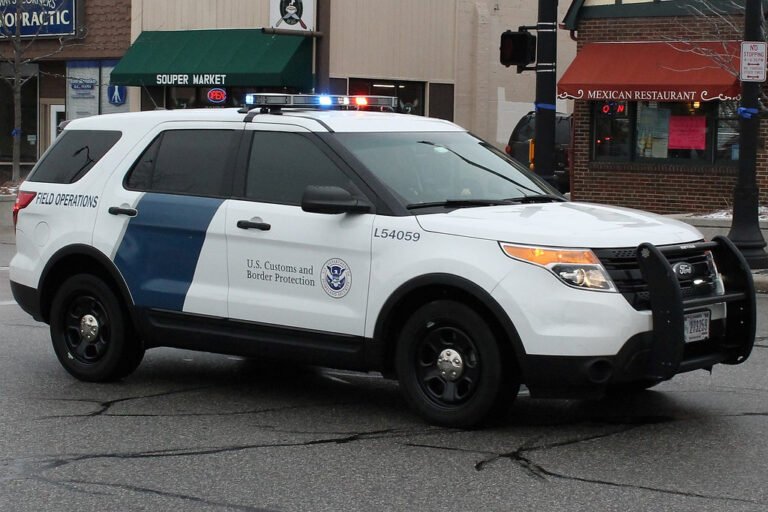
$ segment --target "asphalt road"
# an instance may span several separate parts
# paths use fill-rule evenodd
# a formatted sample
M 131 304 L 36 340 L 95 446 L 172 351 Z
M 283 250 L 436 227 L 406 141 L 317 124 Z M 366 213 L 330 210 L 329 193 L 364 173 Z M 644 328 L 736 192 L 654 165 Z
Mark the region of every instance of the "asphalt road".
M 680 376 L 634 398 L 593 401 L 546 401 L 520 396 L 508 421 L 486 430 L 466 431 L 429 427 L 407 410 L 395 383 L 370 375 L 283 366 L 237 358 L 166 349 L 151 350 L 138 370 L 123 382 L 107 385 L 79 383 L 60 367 L 49 344 L 47 326 L 34 322 L 11 301 L 7 265 L 14 246 L 0 237 L 0 511 L 208 510 L 281 511 L 421 510 L 428 511 L 510 510 L 519 511 L 764 511 L 768 509 L 768 296 L 759 296 L 759 344 L 746 364 Z

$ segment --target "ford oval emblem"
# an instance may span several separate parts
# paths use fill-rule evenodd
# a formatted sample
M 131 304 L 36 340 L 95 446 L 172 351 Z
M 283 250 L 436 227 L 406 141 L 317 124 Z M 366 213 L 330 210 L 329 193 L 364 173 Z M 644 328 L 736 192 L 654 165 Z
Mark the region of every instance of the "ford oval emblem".
M 680 278 L 685 278 L 693 275 L 693 267 L 690 263 L 684 262 L 679 262 L 672 267 L 675 274 Z

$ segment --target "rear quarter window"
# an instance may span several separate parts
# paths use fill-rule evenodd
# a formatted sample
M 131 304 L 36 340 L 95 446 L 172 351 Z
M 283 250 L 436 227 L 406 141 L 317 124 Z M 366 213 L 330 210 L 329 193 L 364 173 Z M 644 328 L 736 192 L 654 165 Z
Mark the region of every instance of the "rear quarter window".
M 34 182 L 66 184 L 76 182 L 89 172 L 95 165 L 118 141 L 123 134 L 118 131 L 84 130 L 70 130 L 64 132 L 44 158 L 26 180 Z

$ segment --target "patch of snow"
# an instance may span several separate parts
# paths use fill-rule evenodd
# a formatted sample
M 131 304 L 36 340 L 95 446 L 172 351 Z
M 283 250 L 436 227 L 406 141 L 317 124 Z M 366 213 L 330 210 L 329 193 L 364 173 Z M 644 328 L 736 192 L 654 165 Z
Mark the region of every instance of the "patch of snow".
M 0 185 L 0 195 L 16 195 L 18 191 L 18 185 L 15 185 L 11 182 L 7 182 Z
M 696 217 L 708 219 L 723 219 L 728 220 L 732 219 L 732 210 L 719 210 L 708 214 L 696 215 Z M 758 216 L 759 220 L 768 220 L 768 207 L 764 206 L 760 206 L 758 209 Z

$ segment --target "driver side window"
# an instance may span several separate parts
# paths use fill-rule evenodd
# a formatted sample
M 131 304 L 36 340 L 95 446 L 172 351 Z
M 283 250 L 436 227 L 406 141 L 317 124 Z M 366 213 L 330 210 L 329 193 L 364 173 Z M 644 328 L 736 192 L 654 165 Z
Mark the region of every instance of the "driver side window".
M 353 190 L 349 179 L 306 135 L 286 132 L 254 132 L 246 180 L 246 198 L 254 201 L 281 204 L 300 205 L 305 188 L 310 185 L 325 186 L 337 186 Z

